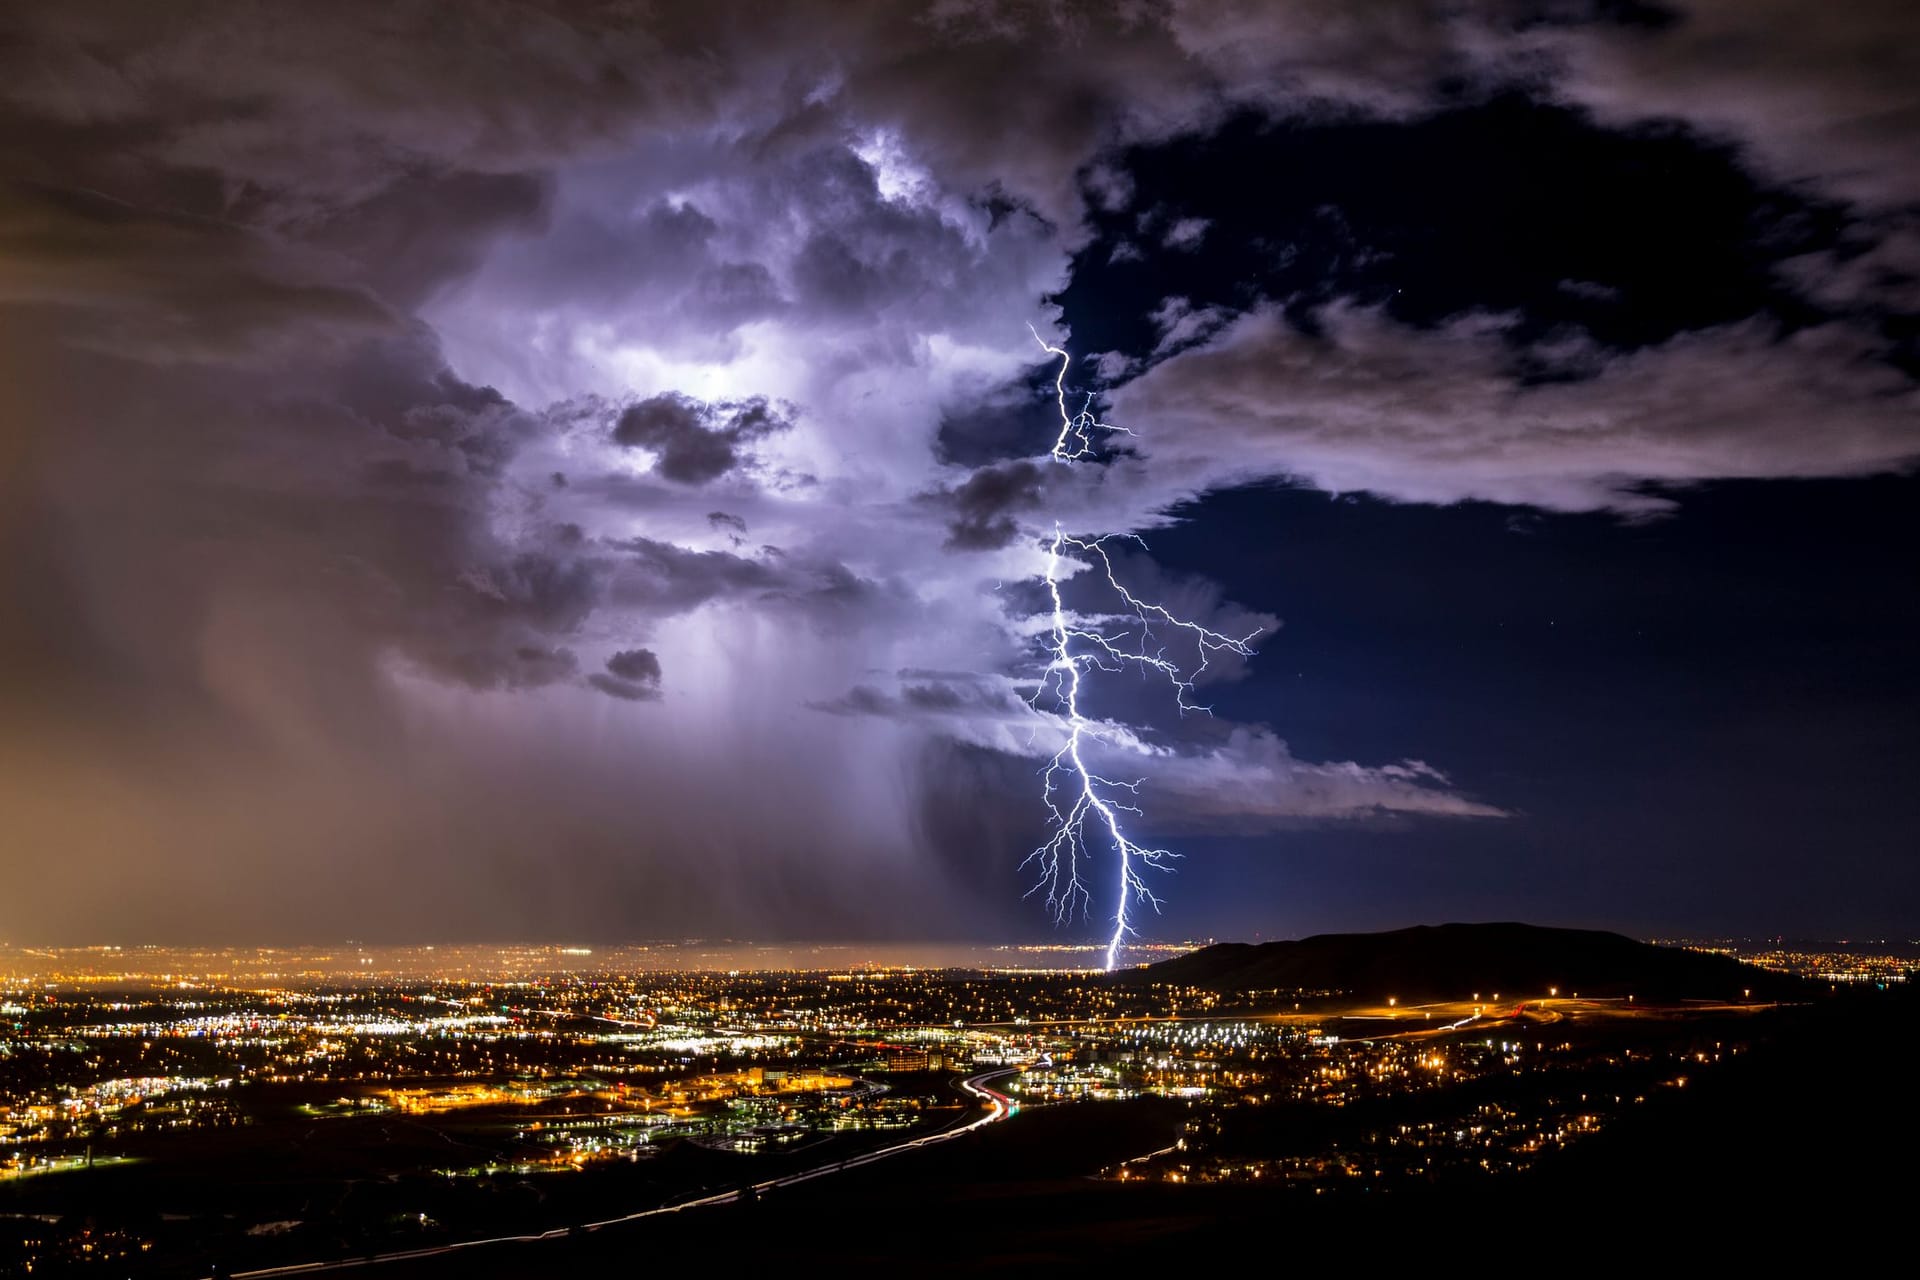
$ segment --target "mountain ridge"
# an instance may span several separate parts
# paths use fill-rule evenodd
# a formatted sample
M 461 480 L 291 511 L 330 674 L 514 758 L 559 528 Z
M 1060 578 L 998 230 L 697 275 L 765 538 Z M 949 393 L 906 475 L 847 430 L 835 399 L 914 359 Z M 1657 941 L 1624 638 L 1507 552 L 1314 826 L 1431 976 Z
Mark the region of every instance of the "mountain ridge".
M 1340 992 L 1363 998 L 1409 1000 L 1544 996 L 1550 994 L 1657 999 L 1738 999 L 1805 994 L 1807 982 L 1715 953 L 1651 944 L 1608 931 L 1558 928 L 1513 922 L 1449 923 L 1370 933 L 1332 933 L 1265 943 L 1223 943 L 1123 973 L 1122 982 L 1162 982 L 1224 991 L 1277 990 Z

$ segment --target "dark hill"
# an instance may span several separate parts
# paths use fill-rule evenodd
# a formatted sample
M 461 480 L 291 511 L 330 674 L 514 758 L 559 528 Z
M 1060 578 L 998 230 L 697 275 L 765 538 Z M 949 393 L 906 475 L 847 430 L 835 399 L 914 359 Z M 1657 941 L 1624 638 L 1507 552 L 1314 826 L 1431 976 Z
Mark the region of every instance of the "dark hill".
M 1367 999 L 1465 999 L 1477 993 L 1518 998 L 1546 995 L 1550 989 L 1592 997 L 1636 995 L 1644 999 L 1775 997 L 1804 991 L 1801 981 L 1715 954 L 1646 944 L 1609 932 L 1539 927 L 1516 923 L 1451 923 L 1370 934 L 1328 934 L 1265 944 L 1222 943 L 1121 975 L 1127 982 L 1162 982 L 1226 991 L 1264 990 L 1339 991 Z

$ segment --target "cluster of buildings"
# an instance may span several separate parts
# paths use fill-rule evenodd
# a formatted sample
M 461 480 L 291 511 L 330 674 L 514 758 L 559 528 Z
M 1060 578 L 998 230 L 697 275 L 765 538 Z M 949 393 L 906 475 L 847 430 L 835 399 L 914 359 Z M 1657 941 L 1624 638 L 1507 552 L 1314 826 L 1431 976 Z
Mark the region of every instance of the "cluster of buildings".
M 23 1171 L 44 1158 L 29 1150 L 6 1156 L 8 1146 L 32 1148 L 87 1139 L 113 1139 L 126 1135 L 183 1128 L 225 1126 L 242 1122 L 238 1112 L 229 1104 L 232 1079 L 156 1076 L 137 1078 L 113 1078 L 86 1083 L 14 1089 L 0 1099 L 0 1170 Z
M 1800 941 L 1777 937 L 1760 939 L 1736 938 L 1658 940 L 1665 944 L 1728 955 L 1759 967 L 1836 984 L 1871 984 L 1883 987 L 1911 982 L 1920 967 L 1920 939 L 1878 939 L 1824 942 Z
M 646 1159 L 677 1139 L 735 1153 L 773 1150 L 856 1129 L 894 1130 L 947 1122 L 968 1105 L 950 1086 L 953 1076 L 1005 1065 L 1018 1071 L 999 1086 L 1027 1106 L 1169 1098 L 1192 1113 L 1184 1145 L 1115 1176 L 1330 1181 L 1430 1175 L 1441 1168 L 1521 1169 L 1541 1152 L 1599 1129 L 1625 1103 L 1561 1084 L 1589 1074 L 1631 1079 L 1631 1098 L 1662 1087 L 1707 1061 L 1699 1044 L 1669 1045 L 1656 1019 L 1645 1023 L 1655 1048 L 1623 1049 L 1641 1030 L 1646 1007 L 1537 999 L 1524 1022 L 1482 1006 L 1362 1009 L 1318 993 L 1222 993 L 1064 972 L 867 968 L 804 972 L 551 971 L 554 960 L 589 960 L 547 950 L 519 956 L 523 969 L 401 979 L 377 971 L 269 982 L 257 973 L 194 974 L 144 953 L 139 974 L 12 978 L 0 998 L 0 1162 L 122 1154 L 151 1152 L 167 1127 L 244 1123 L 278 1105 L 330 1123 L 395 1112 L 446 1131 L 469 1157 L 436 1171 L 455 1177 Z M 1288 1152 L 1266 1140 L 1264 1114 L 1323 1114 L 1350 1110 L 1362 1136 Z M 1625 1030 L 1603 1051 L 1561 1032 L 1584 1017 L 1614 1017 Z M 1478 1085 L 1498 1089 L 1499 1103 L 1462 1102 Z

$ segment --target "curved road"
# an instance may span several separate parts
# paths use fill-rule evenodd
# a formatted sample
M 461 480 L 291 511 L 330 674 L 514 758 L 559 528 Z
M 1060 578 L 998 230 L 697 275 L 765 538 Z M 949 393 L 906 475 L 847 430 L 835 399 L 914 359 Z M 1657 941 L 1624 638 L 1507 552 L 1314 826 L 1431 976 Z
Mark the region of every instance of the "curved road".
M 486 1238 L 339 1260 L 285 1265 L 234 1273 L 230 1280 L 256 1280 L 260 1278 L 324 1273 L 399 1261 L 434 1257 L 487 1246 L 564 1239 L 579 1231 L 591 1231 L 698 1208 L 738 1201 L 745 1192 L 735 1189 L 683 1202 L 598 1221 L 533 1233 Z M 1009 1098 L 985 1086 L 985 1082 L 1023 1069 L 1010 1067 L 974 1075 L 961 1082 L 964 1090 L 989 1104 L 989 1111 L 950 1128 L 796 1174 L 751 1184 L 755 1194 L 820 1178 L 955 1138 L 1009 1116 L 1013 1107 Z

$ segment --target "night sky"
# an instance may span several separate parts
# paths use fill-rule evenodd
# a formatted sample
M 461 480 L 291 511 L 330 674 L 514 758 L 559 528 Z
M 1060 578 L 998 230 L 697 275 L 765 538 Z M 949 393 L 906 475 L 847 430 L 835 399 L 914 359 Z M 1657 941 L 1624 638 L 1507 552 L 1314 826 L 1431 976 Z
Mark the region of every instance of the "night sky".
M 0 27 L 0 942 L 91 943 L 553 938 L 1104 939 L 1099 918 L 1053 924 L 1021 860 L 1047 836 L 1040 775 L 1063 730 L 1042 696 L 1045 537 L 1109 534 L 1127 586 L 1258 650 L 1208 668 L 1189 716 L 1138 673 L 1090 680 L 1102 772 L 1141 782 L 1136 832 L 1183 855 L 1144 937 L 1274 937 L 1455 919 L 1518 919 L 1658 935 L 1920 935 L 1920 13 L 1898 0 L 1624 3 L 663 4 L 13 5 Z M 1054 462 L 1056 368 L 1028 329 L 1072 352 L 1069 390 L 1126 431 L 1076 463 Z M 1080 572 L 1063 589 L 1081 619 L 1108 610 Z

